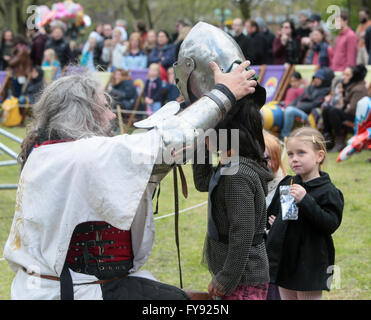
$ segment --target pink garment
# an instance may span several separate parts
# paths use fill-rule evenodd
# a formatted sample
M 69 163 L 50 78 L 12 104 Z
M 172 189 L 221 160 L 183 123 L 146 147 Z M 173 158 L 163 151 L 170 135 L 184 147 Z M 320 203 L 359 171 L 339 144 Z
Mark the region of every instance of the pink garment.
M 300 96 L 304 93 L 305 88 L 289 88 L 286 93 L 284 101 L 284 108 L 286 108 L 288 106 Z
M 333 59 L 331 67 L 334 71 L 343 71 L 345 68 L 356 65 L 357 51 L 357 47 L 358 41 L 357 36 L 353 30 L 349 27 L 345 30 L 340 32 L 336 40 Z
M 225 296 L 221 297 L 221 300 L 266 300 L 268 291 L 268 288 L 269 284 L 267 283 L 265 284 L 260 284 L 255 286 L 251 286 L 241 285 L 237 287 L 233 293 L 229 296 Z
M 280 287 L 278 287 L 281 298 L 281 300 L 322 300 L 322 291 L 299 291 L 291 290 Z

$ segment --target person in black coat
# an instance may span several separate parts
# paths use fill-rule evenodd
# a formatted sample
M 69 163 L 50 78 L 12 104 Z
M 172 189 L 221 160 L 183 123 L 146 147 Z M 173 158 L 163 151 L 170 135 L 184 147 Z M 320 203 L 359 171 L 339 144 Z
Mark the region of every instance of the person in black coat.
M 130 77 L 128 72 L 122 69 L 115 69 L 113 73 L 111 83 L 108 89 L 109 93 L 113 98 L 118 105 L 123 108 L 127 110 L 132 110 L 135 104 L 138 97 L 137 91 L 132 79 Z
M 321 171 L 320 167 L 326 156 L 326 150 L 324 138 L 320 132 L 310 127 L 303 127 L 293 131 L 286 143 L 290 168 L 297 174 L 293 176 L 286 176 L 280 183 L 268 209 L 267 216 L 275 215 L 276 217 L 271 227 L 268 223 L 267 250 L 270 268 L 270 279 L 271 283 L 278 285 L 282 299 L 321 299 L 322 290 L 330 290 L 335 261 L 335 249 L 331 235 L 337 230 L 341 223 L 344 204 L 344 199 L 341 191 L 334 186 L 328 174 Z M 298 220 L 284 220 L 280 198 L 280 187 L 291 185 L 290 194 L 295 200 L 298 211 Z
M 268 45 L 262 32 L 260 32 L 258 24 L 255 20 L 247 20 L 245 24 L 246 29 L 250 38 L 251 52 L 250 54 L 251 58 L 251 65 L 262 65 L 267 63 Z
M 251 53 L 252 52 L 250 38 L 247 36 L 243 34 L 243 30 L 244 26 L 242 19 L 238 18 L 237 18 L 235 19 L 234 19 L 232 24 L 233 36 L 234 39 L 240 47 L 242 52 L 247 60 L 248 60 L 253 64 L 251 61 L 252 58 Z
M 266 59 L 265 63 L 268 65 L 272 65 L 274 63 L 273 52 L 273 44 L 275 37 L 275 35 L 267 27 L 264 20 L 259 17 L 255 19 L 259 27 L 259 29 L 262 34 L 265 41 L 266 53 Z
M 45 45 L 45 50 L 51 48 L 52 50 L 53 48 L 56 53 L 61 64 L 62 69 L 66 64 L 70 63 L 71 57 L 71 53 L 69 43 L 64 39 L 63 28 L 60 26 L 55 26 L 52 30 L 51 37 L 47 41 Z

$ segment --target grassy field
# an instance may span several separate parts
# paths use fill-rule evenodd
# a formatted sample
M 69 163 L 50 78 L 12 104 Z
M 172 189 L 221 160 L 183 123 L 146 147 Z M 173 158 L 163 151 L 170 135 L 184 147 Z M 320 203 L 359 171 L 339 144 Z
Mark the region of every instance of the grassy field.
M 360 299 L 365 300 L 371 298 L 371 216 L 371 191 L 371 164 L 364 161 L 371 156 L 370 152 L 365 151 L 354 155 L 347 161 L 340 163 L 335 163 L 336 155 L 331 153 L 323 170 L 328 172 L 335 185 L 343 192 L 345 199 L 345 205 L 342 224 L 333 236 L 336 250 L 336 279 L 334 289 L 324 295 L 324 299 L 334 300 L 351 299 Z M 180 214 L 180 233 L 181 259 L 183 275 L 183 283 L 185 288 L 206 291 L 210 278 L 208 271 L 200 264 L 204 238 L 206 229 L 207 205 L 203 205 L 199 207 Z M 174 234 L 174 216 L 156 220 L 156 240 L 151 257 L 143 268 L 151 271 L 158 280 L 171 284 L 179 286 L 178 265 Z M 4 191 L 0 189 L 0 260 L 2 256 L 3 248 L 8 235 L 12 220 L 15 200 L 15 190 Z M 161 184 L 161 194 L 159 200 L 159 216 L 174 212 L 173 182 L 171 173 Z M 180 209 L 188 208 L 207 201 L 207 194 L 197 192 L 193 186 L 192 172 L 190 166 L 183 167 L 188 181 L 189 196 L 186 200 L 180 194 Z M 9 299 L 13 275 L 5 260 L 0 261 L 0 300 Z M 0 184 L 9 183 L 16 183 L 19 172 L 19 166 L 0 167 Z M 0 141 L 18 152 L 20 148 L 18 144 L 0 136 Z M 17 136 L 24 137 L 26 131 L 20 127 L 8 130 Z M 0 161 L 10 159 L 5 155 L 0 153 Z

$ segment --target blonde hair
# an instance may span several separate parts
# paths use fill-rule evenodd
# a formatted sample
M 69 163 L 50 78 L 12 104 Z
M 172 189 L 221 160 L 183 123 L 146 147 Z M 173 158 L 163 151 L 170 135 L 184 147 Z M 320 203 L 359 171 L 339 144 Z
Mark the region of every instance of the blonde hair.
M 137 39 L 138 41 L 138 46 L 139 50 L 143 51 L 143 43 L 141 35 L 139 32 L 134 32 L 130 35 L 128 45 L 127 52 L 130 52 L 132 48 L 131 42 L 133 41 L 131 40 Z
M 149 69 L 154 69 L 155 67 L 158 73 L 158 77 L 160 77 L 161 73 L 161 71 L 160 64 L 156 63 L 152 63 L 149 65 Z
M 47 54 L 50 54 L 52 57 L 52 59 L 51 63 L 55 62 L 53 61 L 58 61 L 55 50 L 50 48 L 48 50 L 47 48 L 44 52 L 44 59 L 43 59 L 45 62 L 45 58 Z
M 301 141 L 310 142 L 310 143 L 314 150 L 319 151 L 324 151 L 324 157 L 320 164 L 320 168 L 322 167 L 321 166 L 324 162 L 326 158 L 327 154 L 326 147 L 326 141 L 321 133 L 316 129 L 309 127 L 302 127 L 296 129 L 292 131 L 288 138 L 286 140 L 286 146 L 288 142 L 288 141 L 293 138 L 300 139 Z

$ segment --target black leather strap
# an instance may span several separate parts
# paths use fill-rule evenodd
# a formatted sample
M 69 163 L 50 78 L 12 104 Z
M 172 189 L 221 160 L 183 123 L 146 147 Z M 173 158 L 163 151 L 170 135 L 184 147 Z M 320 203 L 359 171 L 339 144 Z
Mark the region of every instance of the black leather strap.
M 180 288 L 183 288 L 182 274 L 181 263 L 180 255 L 179 238 L 179 198 L 178 187 L 177 170 L 177 166 L 176 164 L 173 168 L 174 182 L 174 192 L 175 212 L 175 217 L 174 221 L 175 225 L 175 240 L 177 248 L 178 262 L 179 273 L 180 283 Z
M 68 264 L 66 263 L 65 263 L 60 276 L 60 292 L 61 300 L 74 300 L 74 294 L 72 278 L 70 272 L 68 268 Z
M 236 103 L 236 99 L 234 95 L 229 89 L 229 88 L 224 85 L 220 83 L 219 83 L 214 86 L 214 89 L 216 89 L 220 91 L 227 96 L 230 101 L 231 101 L 232 105 L 232 106 Z
M 222 113 L 222 117 L 224 120 L 225 115 L 227 112 L 226 108 L 225 108 L 224 104 L 217 96 L 210 92 L 209 92 L 204 95 L 206 96 L 213 100 L 218 106 Z

